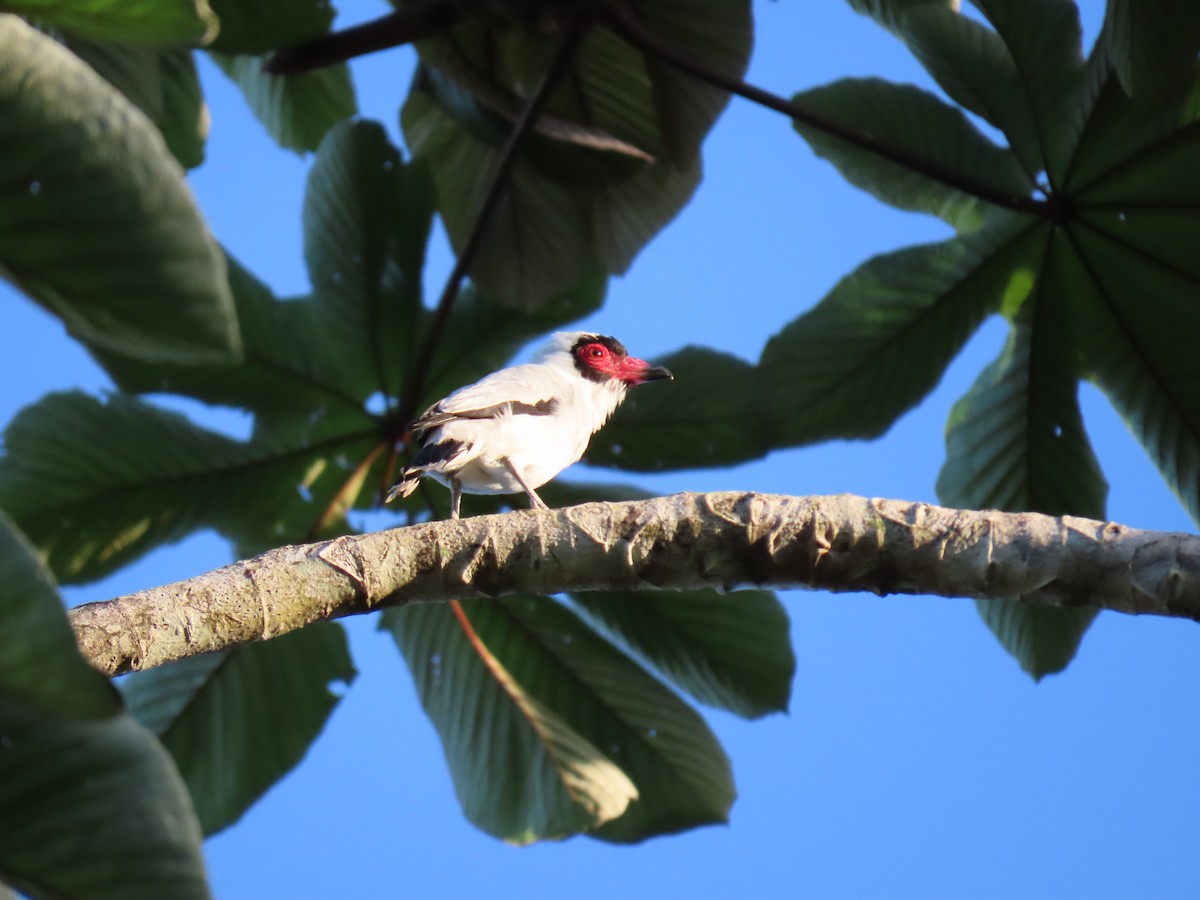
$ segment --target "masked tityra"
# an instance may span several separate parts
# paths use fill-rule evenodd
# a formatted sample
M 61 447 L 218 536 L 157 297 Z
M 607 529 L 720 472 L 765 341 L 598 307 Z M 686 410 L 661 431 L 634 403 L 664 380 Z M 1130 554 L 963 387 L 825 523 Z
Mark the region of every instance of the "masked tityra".
M 432 477 L 451 490 L 451 518 L 458 518 L 461 493 L 498 494 L 526 492 L 534 508 L 548 508 L 534 491 L 582 456 L 590 439 L 623 400 L 629 387 L 674 376 L 666 369 L 628 355 L 623 345 L 613 337 L 583 332 L 556 333 L 531 363 L 505 368 L 456 391 L 432 406 L 411 427 L 420 449 L 387 495 L 387 501 L 413 493 L 421 477 Z

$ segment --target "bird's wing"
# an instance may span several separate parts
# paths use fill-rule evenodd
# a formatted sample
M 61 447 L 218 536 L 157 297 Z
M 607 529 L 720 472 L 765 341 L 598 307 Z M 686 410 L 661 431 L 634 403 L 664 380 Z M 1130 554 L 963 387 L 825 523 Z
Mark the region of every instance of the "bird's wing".
M 427 410 L 412 426 L 415 432 L 426 431 L 455 420 L 492 418 L 502 415 L 551 415 L 557 410 L 559 402 L 556 395 L 562 392 L 563 386 L 559 384 L 560 376 L 541 365 L 529 364 L 503 369 L 487 376 L 475 383 L 457 390 Z

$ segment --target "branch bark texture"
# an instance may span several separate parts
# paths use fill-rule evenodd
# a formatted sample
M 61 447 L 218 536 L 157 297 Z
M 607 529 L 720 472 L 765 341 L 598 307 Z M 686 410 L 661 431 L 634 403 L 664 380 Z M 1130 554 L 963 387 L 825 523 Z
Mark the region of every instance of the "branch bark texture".
M 73 609 L 70 615 L 84 657 L 109 675 L 150 668 L 177 659 L 277 636 L 315 621 L 406 603 L 578 590 L 731 588 L 753 586 L 972 597 L 996 597 L 1045 606 L 1087 606 L 1200 620 L 1200 536 L 1142 530 L 1081 518 L 948 509 L 925 504 L 851 496 L 803 497 L 724 492 L 676 495 L 637 502 L 594 503 L 558 510 L 526 511 L 423 524 L 279 549 L 181 582 Z

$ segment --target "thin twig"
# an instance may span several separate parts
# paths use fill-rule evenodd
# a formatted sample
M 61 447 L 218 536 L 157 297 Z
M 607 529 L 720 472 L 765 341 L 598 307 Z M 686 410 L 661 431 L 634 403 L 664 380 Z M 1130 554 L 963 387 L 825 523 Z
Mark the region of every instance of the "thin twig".
M 1000 190 L 960 172 L 950 170 L 928 158 L 891 144 L 866 131 L 848 125 L 750 84 L 735 76 L 718 71 L 706 63 L 678 50 L 648 30 L 628 4 L 619 2 L 605 8 L 609 27 L 636 49 L 704 82 L 759 104 L 953 188 L 998 206 L 1019 212 L 1041 214 L 1045 212 L 1046 202 Z

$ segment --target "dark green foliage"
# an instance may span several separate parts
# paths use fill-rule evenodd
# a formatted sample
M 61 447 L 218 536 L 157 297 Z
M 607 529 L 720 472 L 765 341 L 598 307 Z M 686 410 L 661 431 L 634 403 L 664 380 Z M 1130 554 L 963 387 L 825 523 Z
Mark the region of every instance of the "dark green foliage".
M 6 637 L 0 646 L 0 876 L 30 896 L 82 896 L 102 898 L 206 897 L 207 893 L 200 851 L 200 832 L 186 790 L 165 752 L 148 732 L 123 712 L 113 686 L 81 658 L 52 580 L 29 545 L 7 518 L 0 514 L 0 630 Z
M 528 344 L 601 308 L 607 284 L 687 202 L 702 177 L 701 146 L 728 94 L 634 48 L 607 26 L 580 33 L 560 82 L 546 85 L 545 112 L 525 138 L 468 270 L 473 280 L 451 307 L 433 312 L 421 278 L 435 212 L 457 249 L 470 237 L 501 149 L 563 38 L 531 5 L 457 4 L 452 29 L 419 42 L 420 66 L 402 110 L 408 160 L 375 122 L 354 121 L 354 89 L 344 64 L 308 75 L 264 75 L 265 55 L 328 30 L 333 10 L 324 3 L 161 3 L 21 0 L 0 16 L 0 271 L 82 339 L 120 389 L 106 398 L 56 393 L 28 406 L 6 428 L 0 470 L 1 558 L 0 631 L 30 636 L 0 643 L 0 733 L 19 735 L 21 775 L 0 774 L 0 876 L 34 895 L 202 896 L 196 813 L 208 834 L 229 824 L 302 757 L 337 701 L 329 686 L 355 677 L 340 627 L 328 623 L 220 657 L 191 660 L 131 679 L 126 697 L 171 756 L 119 708 L 114 692 L 80 660 L 36 552 L 59 580 L 91 580 L 201 528 L 217 529 L 242 554 L 353 530 L 352 510 L 374 508 L 405 447 L 405 420 L 442 395 L 506 363 Z M 1200 258 L 1200 17 L 1186 0 L 1111 0 L 1098 45 L 1085 60 L 1076 8 L 1067 0 L 975 0 L 980 17 L 960 15 L 946 0 L 851 0 L 907 44 L 945 96 L 875 79 L 848 79 L 798 94 L 800 135 L 852 183 L 898 208 L 942 217 L 957 235 L 867 260 L 811 309 L 801 287 L 792 315 L 754 361 L 688 346 L 662 359 L 677 381 L 638 391 L 591 444 L 589 463 L 636 472 L 733 465 L 816 440 L 875 438 L 926 396 L 982 321 L 998 314 L 1011 324 L 1008 344 L 951 412 L 939 495 L 950 504 L 1103 517 L 1107 485 L 1089 445 L 1075 395 L 1084 378 L 1104 390 L 1192 515 L 1200 518 Z M 582 833 L 621 843 L 725 819 L 735 794 L 729 764 L 704 721 L 667 684 L 748 719 L 786 708 L 795 665 L 779 600 L 756 592 L 573 596 L 597 631 L 562 602 L 543 597 L 406 608 L 385 615 L 439 733 L 467 816 L 485 831 L 517 843 Z M 183 185 L 181 168 L 203 161 L 206 117 L 191 48 L 205 43 L 280 146 L 315 154 L 302 213 L 310 295 L 283 301 L 217 246 Z M 635 14 L 654 36 L 727 76 L 745 71 L 752 37 L 746 0 L 639 0 Z M 979 604 L 985 622 L 1035 679 L 1067 665 L 1095 613 L 1038 609 L 997 597 Z M 250 439 L 234 440 L 137 396 L 164 392 L 238 409 L 254 419 Z M 121 836 L 68 868 L 60 860 L 79 849 L 42 838 L 54 817 Z M 638 495 L 634 488 L 558 482 L 541 492 L 554 505 Z M 401 514 L 443 514 L 444 495 L 417 493 L 398 507 Z M 467 498 L 466 513 L 493 511 L 512 498 Z M 42 776 L 68 785 L 47 799 L 29 787 Z M 155 796 L 129 807 L 126 786 L 149 783 Z

